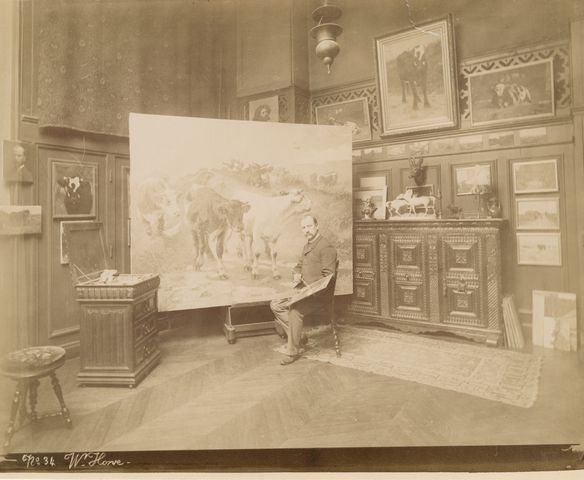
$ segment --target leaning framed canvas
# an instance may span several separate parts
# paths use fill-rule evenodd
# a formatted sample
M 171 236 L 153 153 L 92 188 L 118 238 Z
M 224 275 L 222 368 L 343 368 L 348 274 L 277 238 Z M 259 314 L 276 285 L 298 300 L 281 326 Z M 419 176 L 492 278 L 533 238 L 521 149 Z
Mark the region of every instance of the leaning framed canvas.
M 547 59 L 518 66 L 513 66 L 469 75 L 469 101 L 471 120 L 473 126 L 491 125 L 501 123 L 514 122 L 551 117 L 555 115 L 554 98 L 553 57 Z
M 557 158 L 548 159 L 528 161 L 520 161 L 512 163 L 512 171 L 514 191 L 515 194 L 558 192 Z
M 359 98 L 316 107 L 315 111 L 316 117 L 316 123 L 319 125 L 332 125 L 349 126 L 352 130 L 352 138 L 354 142 L 372 140 L 368 103 L 366 98 Z
M 560 216 L 559 197 L 541 198 L 516 198 L 516 229 L 521 230 L 559 230 L 560 226 Z
M 0 208 L 0 236 L 7 235 L 15 235 L 36 234 L 41 233 L 42 227 L 41 220 L 42 210 L 42 206 L 16 205 L 5 206 L 3 204 Z
M 561 249 L 561 233 L 521 232 L 516 233 L 517 245 L 517 263 L 520 265 L 562 266 Z
M 451 17 L 448 17 L 375 38 L 376 69 L 380 106 L 380 118 L 381 136 L 398 135 L 458 127 L 457 77 L 453 31 Z
M 51 183 L 52 193 L 52 208 L 53 218 L 79 218 L 96 217 L 96 191 L 97 165 L 79 162 L 52 160 L 52 179 Z

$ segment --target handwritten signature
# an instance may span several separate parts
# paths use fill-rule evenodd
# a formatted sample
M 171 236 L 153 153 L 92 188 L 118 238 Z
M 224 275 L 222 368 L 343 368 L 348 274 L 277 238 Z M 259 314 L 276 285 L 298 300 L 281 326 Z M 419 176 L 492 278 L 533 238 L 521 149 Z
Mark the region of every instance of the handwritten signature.
M 88 452 L 76 453 L 72 452 L 64 455 L 64 460 L 69 462 L 68 465 L 69 470 L 81 467 L 112 467 L 121 466 L 131 463 L 129 462 L 125 462 L 117 458 L 108 459 L 106 453 L 102 452 Z

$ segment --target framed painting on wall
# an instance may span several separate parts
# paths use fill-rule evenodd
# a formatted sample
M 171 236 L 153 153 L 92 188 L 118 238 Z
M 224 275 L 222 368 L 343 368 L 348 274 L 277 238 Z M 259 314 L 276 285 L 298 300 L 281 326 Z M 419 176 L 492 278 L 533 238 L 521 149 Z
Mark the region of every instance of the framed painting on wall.
M 358 188 L 353 191 L 354 218 L 359 219 L 368 219 L 384 220 L 386 216 L 387 188 Z
M 380 106 L 380 114 L 381 136 L 398 135 L 458 127 L 457 76 L 453 33 L 451 17 L 448 17 L 394 33 L 375 38 L 376 68 Z
M 248 105 L 248 119 L 253 121 L 272 122 L 279 122 L 279 111 L 278 94 L 270 97 L 262 98 L 250 101 Z
M 519 265 L 562 266 L 561 249 L 561 237 L 560 233 L 525 233 L 516 233 L 517 243 L 517 262 Z
M 522 230 L 559 230 L 560 226 L 560 221 L 559 198 L 554 196 L 553 198 L 520 198 L 516 199 L 516 228 Z
M 53 218 L 79 218 L 96 217 L 97 192 L 96 188 L 97 166 L 93 164 L 78 162 L 55 160 L 52 163 L 52 180 L 51 184 L 52 192 L 52 204 Z
M 0 206 L 0 236 L 7 235 L 13 235 L 36 234 L 41 233 L 42 227 L 41 221 L 42 207 L 34 205 L 34 206 L 11 205 L 9 206 Z
M 25 142 L 4 140 L 2 156 L 3 160 L 3 177 L 6 182 L 13 183 L 33 183 L 35 174 L 35 150 L 33 145 Z
M 518 66 L 511 66 L 490 71 L 477 73 L 469 75 L 469 102 L 472 126 L 479 126 L 549 117 L 555 116 L 553 68 L 553 58 L 547 59 Z
M 557 159 L 540 160 L 517 162 L 513 163 L 513 176 L 514 194 L 557 192 L 558 188 Z
M 372 139 L 368 103 L 366 98 L 360 98 L 316 107 L 315 111 L 316 115 L 316 123 L 319 125 L 330 125 L 347 126 L 351 127 L 353 142 L 366 141 Z
M 471 195 L 475 194 L 478 187 L 483 185 L 491 187 L 493 175 L 491 163 L 483 163 L 485 164 L 465 165 L 453 165 L 453 182 L 455 189 L 455 195 L 458 196 Z

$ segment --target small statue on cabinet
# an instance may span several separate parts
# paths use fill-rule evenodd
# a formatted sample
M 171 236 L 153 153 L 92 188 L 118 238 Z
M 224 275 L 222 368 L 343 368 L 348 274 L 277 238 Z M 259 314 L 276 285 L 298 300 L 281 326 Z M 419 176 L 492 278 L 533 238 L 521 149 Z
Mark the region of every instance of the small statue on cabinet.
M 362 200 L 361 210 L 362 218 L 363 219 L 372 219 L 374 218 L 374 214 L 377 210 L 377 208 L 373 201 L 371 197 L 368 197 Z

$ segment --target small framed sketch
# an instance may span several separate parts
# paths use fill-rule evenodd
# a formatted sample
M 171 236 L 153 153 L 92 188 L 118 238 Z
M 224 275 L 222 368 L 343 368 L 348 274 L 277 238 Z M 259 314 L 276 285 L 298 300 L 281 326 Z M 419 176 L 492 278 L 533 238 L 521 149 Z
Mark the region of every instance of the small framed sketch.
M 469 75 L 469 102 L 472 126 L 478 126 L 521 121 L 554 116 L 554 96 L 553 57 L 547 59 L 518 66 L 511 66 L 494 70 L 478 72 Z
M 52 192 L 52 202 L 53 218 L 61 218 L 66 219 L 71 218 L 96 217 L 96 189 L 97 165 L 79 162 L 63 161 L 52 160 L 52 180 L 51 184 Z
M 354 189 L 353 193 L 354 217 L 356 219 L 375 219 L 382 220 L 386 218 L 387 188 L 383 187 L 384 188 L 362 188 Z
M 410 186 L 406 187 L 406 193 L 411 191 L 412 196 L 419 197 L 434 196 L 434 184 L 426 184 L 428 185 L 414 186 Z
M 516 232 L 517 244 L 517 264 L 522 265 L 557 266 L 562 266 L 561 247 L 561 237 L 560 233 L 550 233 L 542 232 L 534 233 Z
M 7 235 L 15 235 L 36 234 L 41 233 L 42 227 L 41 220 L 42 210 L 42 206 L 0 206 L 0 236 Z
M 330 125 L 347 126 L 351 127 L 353 142 L 366 141 L 372 139 L 368 103 L 366 98 L 360 98 L 316 107 L 315 111 L 316 115 L 316 123 L 319 125 Z
M 248 119 L 253 121 L 272 122 L 279 122 L 279 109 L 278 96 L 276 95 L 270 97 L 253 100 L 248 103 Z
M 558 192 L 558 184 L 557 159 L 545 159 L 543 160 L 525 161 L 513 163 L 512 170 L 514 190 L 515 194 Z
M 491 187 L 492 183 L 493 171 L 492 173 L 493 165 L 490 163 L 482 163 L 484 164 L 466 165 L 453 165 L 453 182 L 455 186 L 455 196 L 471 195 L 475 192 L 477 187 L 484 185 Z
M 384 188 L 389 184 L 387 175 L 379 174 L 368 174 L 359 177 L 359 188 Z
M 519 230 L 559 230 L 560 226 L 560 221 L 559 198 L 554 196 L 553 198 L 520 198 L 516 199 L 516 228 Z

